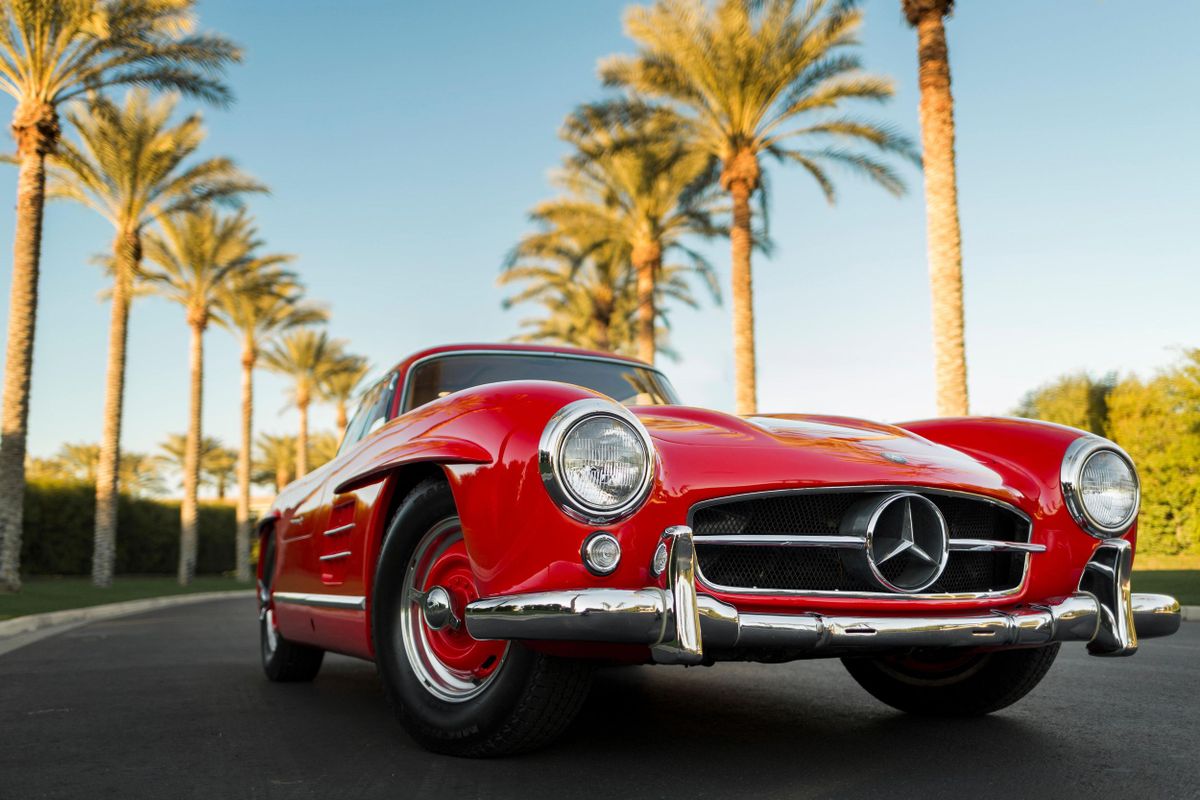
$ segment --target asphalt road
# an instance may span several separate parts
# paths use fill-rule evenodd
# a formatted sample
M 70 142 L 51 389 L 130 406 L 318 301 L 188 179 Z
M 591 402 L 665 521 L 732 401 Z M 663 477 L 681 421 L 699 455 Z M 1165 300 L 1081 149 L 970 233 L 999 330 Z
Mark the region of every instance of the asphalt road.
M 1200 798 L 1200 624 L 1185 623 L 1178 636 L 1147 642 L 1131 660 L 1088 658 L 1082 646 L 1066 647 L 1046 680 L 1020 704 L 987 718 L 955 722 L 909 718 L 880 705 L 858 688 L 835 660 L 777 665 L 725 664 L 713 668 L 647 667 L 602 671 L 588 705 L 567 738 L 546 751 L 507 760 L 467 761 L 432 755 L 415 746 L 391 718 L 370 663 L 331 656 L 312 685 L 270 685 L 259 670 L 253 601 L 237 599 L 163 610 L 80 627 L 0 656 L 0 798 L 447 798 L 802 798 L 1001 798 Z

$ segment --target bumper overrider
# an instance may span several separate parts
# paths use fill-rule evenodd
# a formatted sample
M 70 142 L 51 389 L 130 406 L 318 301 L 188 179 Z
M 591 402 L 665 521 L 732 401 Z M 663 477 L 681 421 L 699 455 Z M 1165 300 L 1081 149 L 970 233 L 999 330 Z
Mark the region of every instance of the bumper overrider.
M 656 663 L 697 664 L 706 660 L 705 650 L 765 649 L 787 651 L 810 657 L 884 653 L 911 648 L 1036 646 L 1058 642 L 1085 641 L 1090 654 L 1105 656 L 1133 655 L 1140 639 L 1167 636 L 1177 631 L 1181 620 L 1180 605 L 1172 596 L 1130 593 L 1132 546 L 1123 539 L 1105 540 L 1085 568 L 1077 592 L 1052 602 L 961 614 L 908 616 L 803 613 L 791 614 L 745 613 L 695 589 L 695 549 L 690 528 L 678 525 L 664 532 L 668 553 L 665 588 L 622 589 L 588 588 L 491 597 L 471 602 L 464 611 L 467 630 L 476 639 L 607 642 L 649 645 Z

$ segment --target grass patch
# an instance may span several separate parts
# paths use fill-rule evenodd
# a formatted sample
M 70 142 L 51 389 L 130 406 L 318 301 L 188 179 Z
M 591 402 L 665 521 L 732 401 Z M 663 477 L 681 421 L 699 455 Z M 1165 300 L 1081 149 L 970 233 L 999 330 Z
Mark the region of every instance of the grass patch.
M 1134 568 L 1136 572 L 1144 570 L 1151 571 L 1169 570 L 1180 571 L 1200 571 L 1200 555 L 1166 555 L 1137 553 L 1134 560 Z
M 1166 594 L 1173 596 L 1183 605 L 1200 605 L 1200 570 L 1163 570 L 1141 571 L 1135 570 L 1131 580 L 1131 587 L 1134 592 L 1144 592 Z
M 115 578 L 112 587 L 105 589 L 93 587 L 88 577 L 56 577 L 34 576 L 25 579 L 21 591 L 16 594 L 0 594 L 0 620 L 21 616 L 146 598 L 197 592 L 219 591 L 252 588 L 252 584 L 239 583 L 231 577 L 215 576 L 198 576 L 189 587 L 181 587 L 173 576 L 122 576 Z

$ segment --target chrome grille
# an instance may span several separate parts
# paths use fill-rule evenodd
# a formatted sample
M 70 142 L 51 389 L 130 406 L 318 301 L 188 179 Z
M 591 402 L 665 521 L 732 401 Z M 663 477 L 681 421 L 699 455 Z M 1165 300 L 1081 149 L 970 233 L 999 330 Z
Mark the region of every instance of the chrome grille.
M 705 583 L 720 588 L 757 591 L 870 593 L 895 596 L 864 580 L 846 568 L 847 551 L 833 546 L 807 546 L 739 545 L 737 536 L 837 537 L 846 511 L 872 493 L 899 491 L 901 487 L 856 488 L 852 490 L 807 490 L 734 497 L 701 503 L 691 511 L 689 523 L 695 535 L 699 571 Z M 1025 516 L 1006 506 L 982 497 L 911 488 L 935 503 L 946 519 L 950 538 L 1024 543 L 1030 541 L 1030 524 Z M 1005 593 L 1017 589 L 1023 580 L 1028 557 L 1024 552 L 978 552 L 952 550 L 942 575 L 920 595 Z M 705 536 L 720 536 L 720 543 L 705 541 Z

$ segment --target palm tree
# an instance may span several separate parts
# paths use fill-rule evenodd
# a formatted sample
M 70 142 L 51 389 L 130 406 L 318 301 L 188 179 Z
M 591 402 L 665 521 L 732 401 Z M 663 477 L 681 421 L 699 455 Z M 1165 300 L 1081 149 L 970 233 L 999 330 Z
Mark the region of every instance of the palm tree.
M 93 584 L 110 587 L 113 573 L 117 520 L 118 472 L 128 321 L 134 284 L 141 267 L 143 230 L 161 217 L 197 208 L 212 200 L 231 200 L 244 191 L 263 191 L 263 187 L 241 174 L 229 158 L 212 158 L 185 166 L 206 135 L 199 114 L 193 114 L 175 125 L 168 124 L 177 102 L 173 95 L 152 103 L 146 90 L 130 91 L 122 108 L 102 97 L 95 97 L 86 109 L 66 115 L 81 136 L 79 147 L 64 139 L 52 160 L 48 196 L 71 198 L 97 211 L 115 227 L 110 263 L 113 277 L 104 413 L 97 480 L 94 549 L 92 565 Z
M 210 436 L 203 436 L 200 443 L 200 482 L 205 485 L 217 486 L 219 490 L 218 495 L 223 496 L 219 480 L 228 481 L 228 473 L 232 470 L 230 451 L 224 448 L 220 440 Z M 188 448 L 188 438 L 186 434 L 170 434 L 159 446 L 163 453 L 159 458 L 159 463 L 182 475 L 186 472 Z
M 293 480 L 296 458 L 296 439 L 292 436 L 263 433 L 259 435 L 256 442 L 257 454 L 255 461 L 255 483 L 273 483 L 277 493 Z
M 299 423 L 296 450 L 296 478 L 304 477 L 308 470 L 308 412 L 312 401 L 320 396 L 320 387 L 338 367 L 345 355 L 345 341 L 330 339 L 327 332 L 308 329 L 301 329 L 289 333 L 264 352 L 264 362 L 268 369 L 292 379 L 291 399 L 299 412 Z
M 342 360 L 325 378 L 319 388 L 321 399 L 335 404 L 336 414 L 337 436 L 344 436 L 348 422 L 347 405 L 357 393 L 364 379 L 372 367 L 365 357 L 354 355 L 346 355 Z
M 251 577 L 249 557 L 251 532 L 250 515 L 251 462 L 253 439 L 253 411 L 254 407 L 253 376 L 263 344 L 272 336 L 298 326 L 326 321 L 328 315 L 325 310 L 303 301 L 303 286 L 293 274 L 271 266 L 260 265 L 248 270 L 235 281 L 229 282 L 219 296 L 215 318 L 218 323 L 239 338 L 241 347 L 241 439 L 238 455 L 237 476 L 238 484 L 236 549 L 236 576 L 239 581 L 249 581 Z M 283 260 L 282 255 L 263 259 L 277 263 Z
M 179 579 L 181 585 L 188 585 L 194 576 L 197 540 L 197 497 L 201 458 L 201 426 L 203 383 L 203 337 L 222 293 L 251 262 L 255 251 L 261 245 L 249 216 L 242 210 L 224 216 L 210 207 L 160 220 L 162 235 L 148 232 L 145 243 L 146 255 L 156 266 L 147 270 L 147 279 L 158 293 L 183 306 L 191 333 L 189 366 L 191 386 L 187 449 L 184 470 L 184 496 L 181 505 L 181 537 Z
M 576 239 L 576 233 L 549 227 L 540 238 L 528 237 L 511 254 L 509 265 L 497 281 L 501 285 L 520 283 L 525 286 L 503 301 L 504 308 L 527 302 L 539 303 L 546 314 L 521 320 L 520 325 L 528 330 L 514 337 L 517 341 L 548 341 L 634 356 L 640 348 L 640 312 L 643 308 L 636 273 L 631 267 L 627 245 Z M 694 308 L 698 306 L 689 279 L 698 269 L 694 264 L 680 265 L 667 264 L 661 267 L 654 288 L 656 350 L 673 356 L 667 345 L 666 299 Z M 720 295 L 711 271 L 700 270 L 714 296 Z
M 46 175 L 45 159 L 56 151 L 61 133 L 58 110 L 65 101 L 117 85 L 141 85 L 173 90 L 225 105 L 232 97 L 218 75 L 227 64 L 241 60 L 240 49 L 222 36 L 193 33 L 195 0 L 0 0 L 0 88 L 16 100 L 11 128 L 16 140 L 19 169 L 13 266 L 0 435 L 0 589 L 19 590 L 19 562 L 24 496 L 24 469 Z
M 907 22 L 917 29 L 920 97 L 919 110 L 924 161 L 927 234 L 932 301 L 937 409 L 941 416 L 961 416 L 969 413 L 965 348 L 961 240 L 957 201 L 955 154 L 955 132 L 947 45 L 943 19 L 953 11 L 954 0 L 902 0 Z
M 699 253 L 682 244 L 686 235 L 712 236 L 725 232 L 712 221 L 719 201 L 710 168 L 713 158 L 687 141 L 685 124 L 673 111 L 634 104 L 585 105 L 569 117 L 561 136 L 576 148 L 555 180 L 567 195 L 539 205 L 531 215 L 534 220 L 553 226 L 549 235 L 556 235 L 555 228 L 578 229 L 590 240 L 608 241 L 627 249 L 636 278 L 637 315 L 637 357 L 653 364 L 656 346 L 656 283 L 660 279 L 664 256 L 678 249 L 703 275 L 712 276 L 711 267 Z M 534 243 L 543 234 L 533 234 Z
M 882 153 L 898 153 L 916 159 L 909 141 L 883 125 L 835 113 L 849 100 L 886 100 L 893 92 L 891 80 L 861 72 L 860 61 L 847 51 L 857 44 L 863 14 L 850 2 L 814 0 L 798 11 L 795 0 L 719 0 L 713 8 L 699 0 L 659 0 L 649 7 L 633 6 L 625 14 L 625 30 L 640 48 L 636 56 L 613 56 L 601 62 L 600 73 L 606 85 L 624 87 L 635 95 L 666 100 L 685 115 L 694 133 L 696 146 L 721 161 L 720 185 L 732 198 L 732 291 L 737 413 L 754 413 L 757 400 L 751 265 L 752 231 L 751 197 L 762 188 L 762 156 L 804 167 L 832 203 L 836 190 L 826 168 L 834 163 L 861 172 L 897 196 L 905 190 L 901 178 L 886 163 L 845 143 L 867 145 Z

